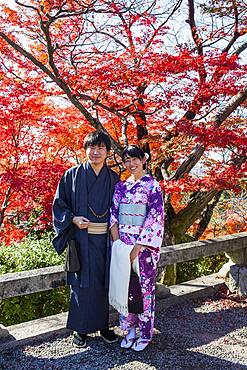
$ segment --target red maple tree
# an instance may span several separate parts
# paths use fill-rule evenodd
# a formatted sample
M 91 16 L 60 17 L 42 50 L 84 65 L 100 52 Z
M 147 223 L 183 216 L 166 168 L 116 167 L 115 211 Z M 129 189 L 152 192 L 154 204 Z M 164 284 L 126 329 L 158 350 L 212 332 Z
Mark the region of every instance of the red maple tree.
M 0 109 L 1 119 L 0 134 L 1 138 L 0 157 L 0 239 L 7 244 L 15 240 L 20 240 L 29 232 L 33 230 L 39 231 L 51 228 L 51 206 L 57 183 L 64 170 L 75 163 L 75 152 L 79 155 L 77 148 L 81 148 L 80 135 L 75 135 L 78 126 L 77 113 L 74 108 L 63 109 L 62 116 L 55 105 L 47 100 L 49 96 L 39 78 L 30 78 L 27 82 L 20 79 L 13 80 L 2 74 L 0 89 Z M 70 123 L 70 127 L 65 126 L 68 120 Z M 86 134 L 81 131 L 82 136 Z M 62 135 L 66 134 L 66 138 Z
M 91 127 L 103 130 L 110 135 L 115 153 L 120 154 L 124 145 L 137 141 L 151 155 L 150 168 L 162 184 L 166 195 L 167 222 L 165 243 L 182 241 L 186 232 L 195 221 L 200 220 L 193 236 L 199 238 L 206 228 L 212 213 L 212 205 L 216 204 L 224 188 L 239 191 L 243 186 L 243 176 L 246 171 L 246 154 L 245 123 L 242 112 L 247 94 L 244 78 L 246 68 L 241 57 L 247 46 L 245 39 L 246 32 L 244 4 L 231 0 L 205 1 L 203 5 L 190 0 L 185 5 L 181 0 L 162 2 L 154 0 L 128 2 L 121 0 L 63 1 L 59 0 L 27 1 L 15 0 L 16 8 L 3 7 L 1 12 L 0 45 L 3 60 L 10 73 L 24 76 L 37 75 L 46 83 L 46 93 L 57 97 L 66 98 L 68 103 L 78 111 L 78 127 L 76 137 Z M 180 194 L 182 207 L 176 209 L 174 194 Z M 67 133 L 70 128 L 69 122 L 60 132 Z M 61 113 L 64 109 L 62 104 L 57 104 Z

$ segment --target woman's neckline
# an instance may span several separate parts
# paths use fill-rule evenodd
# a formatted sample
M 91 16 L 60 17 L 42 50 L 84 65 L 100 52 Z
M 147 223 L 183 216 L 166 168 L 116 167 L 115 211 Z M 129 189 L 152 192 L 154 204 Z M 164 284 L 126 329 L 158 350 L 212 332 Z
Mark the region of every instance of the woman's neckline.
M 130 177 L 125 181 L 127 181 L 131 182 L 136 183 L 142 180 L 144 179 L 142 178 L 149 177 L 150 177 L 150 175 L 145 173 L 141 178 L 137 179 L 136 180 L 132 174 Z

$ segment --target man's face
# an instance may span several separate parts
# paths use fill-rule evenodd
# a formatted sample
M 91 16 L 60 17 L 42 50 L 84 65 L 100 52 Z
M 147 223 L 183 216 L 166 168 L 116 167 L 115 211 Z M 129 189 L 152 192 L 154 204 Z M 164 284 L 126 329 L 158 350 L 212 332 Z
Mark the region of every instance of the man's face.
M 86 152 L 87 158 L 90 163 L 90 164 L 99 166 L 104 164 L 107 154 L 107 150 L 105 144 L 99 144 L 101 145 L 89 146 L 86 150 Z

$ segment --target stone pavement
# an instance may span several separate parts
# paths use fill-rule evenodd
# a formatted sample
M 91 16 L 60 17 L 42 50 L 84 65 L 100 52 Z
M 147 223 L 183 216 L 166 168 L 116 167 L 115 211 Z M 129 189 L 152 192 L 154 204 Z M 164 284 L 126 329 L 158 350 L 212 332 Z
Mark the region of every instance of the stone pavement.
M 112 345 L 106 344 L 98 334 L 90 336 L 87 348 L 83 349 L 74 348 L 71 344 L 72 335 L 68 333 L 55 334 L 48 340 L 44 339 L 12 349 L 2 349 L 0 356 L 0 369 L 17 370 L 38 370 L 42 369 L 67 370 L 74 370 L 78 369 L 87 370 L 96 369 L 100 370 L 113 369 L 121 370 L 158 369 L 210 369 L 219 370 L 223 369 L 240 370 L 247 370 L 247 301 L 233 294 L 229 295 L 225 291 L 221 291 L 212 299 L 203 299 L 184 303 L 167 308 L 162 307 L 158 302 L 156 321 L 156 328 L 153 343 L 142 353 L 136 353 L 131 350 L 120 350 L 118 342 Z M 122 336 L 122 332 L 116 327 L 118 334 Z

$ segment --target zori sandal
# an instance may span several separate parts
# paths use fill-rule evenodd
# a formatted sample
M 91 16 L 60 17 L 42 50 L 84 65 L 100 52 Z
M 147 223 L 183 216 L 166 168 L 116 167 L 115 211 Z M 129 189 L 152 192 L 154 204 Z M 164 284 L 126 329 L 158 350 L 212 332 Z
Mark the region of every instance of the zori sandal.
M 146 339 L 138 338 L 134 343 L 132 347 L 130 348 L 137 352 L 143 351 L 150 343 L 151 341 Z
M 136 329 L 134 328 L 130 328 L 132 329 L 129 329 L 128 333 L 123 339 L 120 344 L 120 347 L 123 348 L 128 349 L 132 347 L 136 339 Z
M 124 337 L 120 344 L 120 347 L 126 349 L 128 349 L 132 347 L 136 339 L 135 337 L 130 338 Z

